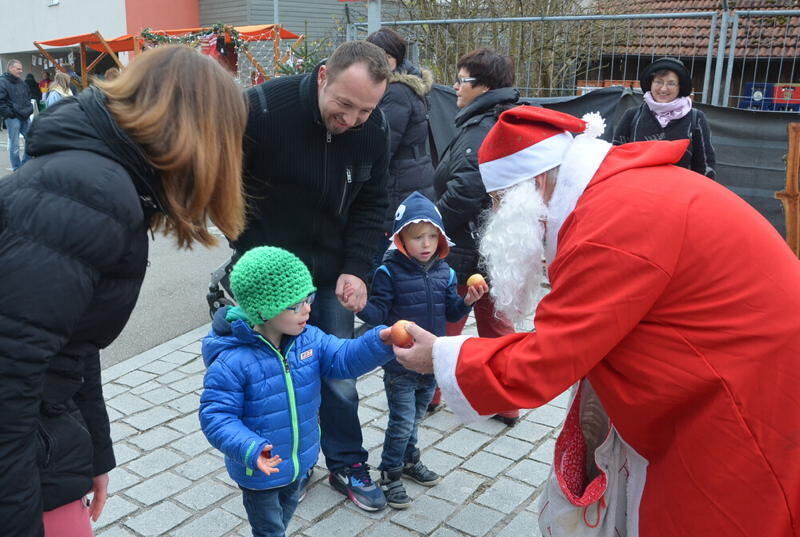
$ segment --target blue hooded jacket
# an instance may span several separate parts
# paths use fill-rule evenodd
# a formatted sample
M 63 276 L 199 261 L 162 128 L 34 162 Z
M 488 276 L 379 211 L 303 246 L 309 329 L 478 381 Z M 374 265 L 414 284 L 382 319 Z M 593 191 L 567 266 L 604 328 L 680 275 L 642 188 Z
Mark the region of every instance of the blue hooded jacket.
M 227 471 L 235 482 L 247 489 L 260 490 L 285 486 L 304 474 L 316 463 L 320 448 L 318 418 L 320 402 L 321 377 L 336 378 L 355 378 L 372 370 L 393 357 L 392 347 L 381 342 L 378 332 L 385 326 L 378 326 L 357 339 L 339 339 L 309 325 L 296 337 L 285 336 L 281 349 L 277 349 L 247 323 L 243 312 L 238 307 L 217 310 L 209 335 L 204 338 L 202 345 L 203 358 L 207 367 L 199 412 L 203 432 L 210 443 L 224 454 Z M 268 476 L 257 469 L 256 461 L 266 444 L 272 444 L 272 455 L 279 455 L 283 460 L 278 466 L 279 472 Z
M 403 201 L 396 212 L 393 239 L 396 248 L 388 251 L 374 276 L 368 303 L 357 316 L 371 325 L 391 324 L 401 319 L 412 321 L 437 336 L 445 335 L 446 322 L 455 322 L 468 315 L 471 309 L 457 293 L 455 272 L 444 261 L 449 249 L 448 240 L 443 228 L 442 219 L 435 205 L 419 192 L 414 192 Z M 419 222 L 429 222 L 440 230 L 439 246 L 436 259 L 424 264 L 406 255 L 398 234 L 405 226 Z M 384 365 L 385 370 L 400 374 L 410 372 L 395 359 Z

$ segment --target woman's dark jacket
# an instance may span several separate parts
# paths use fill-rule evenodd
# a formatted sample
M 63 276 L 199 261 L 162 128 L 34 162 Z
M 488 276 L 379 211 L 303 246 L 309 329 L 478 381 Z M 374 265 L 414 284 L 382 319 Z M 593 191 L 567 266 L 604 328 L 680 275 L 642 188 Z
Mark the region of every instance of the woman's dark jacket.
M 428 106 L 427 95 L 431 90 L 433 82 L 433 75 L 427 70 L 419 71 L 408 63 L 404 63 L 398 70 L 394 72 L 387 90 L 379 105 L 387 119 L 390 130 L 389 171 L 388 185 L 389 203 L 385 222 L 384 231 L 391 233 L 396 209 L 402 200 L 415 191 L 419 191 L 433 201 L 433 178 L 434 170 L 427 146 L 429 129 L 428 122 Z
M 469 276 L 477 271 L 478 261 L 477 234 L 479 230 L 481 213 L 490 206 L 490 199 L 484 188 L 478 166 L 478 150 L 500 113 L 514 106 L 518 102 L 519 94 L 515 88 L 499 88 L 480 95 L 467 106 L 459 111 L 455 118 L 456 134 L 443 153 L 434 176 L 436 205 L 441 214 L 447 234 L 455 244 L 451 249 L 446 261 L 457 273 L 459 283 L 464 284 Z
M 77 98 L 63 100 L 36 118 L 28 135 L 27 150 L 34 158 L 0 183 L 0 261 L 4 272 L 0 289 L 0 515 L 3 537 L 41 537 L 41 513 L 83 497 L 92 487 L 92 477 L 111 471 L 115 463 L 101 383 L 99 349 L 108 346 L 123 329 L 135 304 L 145 273 L 148 252 L 147 221 L 159 205 L 153 190 L 158 178 L 145 162 L 139 149 L 110 118 L 100 91 L 92 87 Z
M 685 117 L 669 122 L 665 128 L 661 126 L 645 101 L 640 107 L 626 110 L 615 129 L 613 144 L 618 145 L 631 142 L 655 140 L 676 140 L 687 139 L 691 140 L 684 156 L 675 164 L 714 179 L 716 174 L 716 161 L 709 126 L 704 114 L 699 110 L 693 107 Z

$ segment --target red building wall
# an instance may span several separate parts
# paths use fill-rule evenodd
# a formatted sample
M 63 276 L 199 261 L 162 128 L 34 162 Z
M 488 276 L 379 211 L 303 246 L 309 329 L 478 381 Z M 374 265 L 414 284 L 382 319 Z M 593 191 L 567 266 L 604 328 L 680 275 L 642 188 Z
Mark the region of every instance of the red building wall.
M 199 0 L 126 0 L 126 20 L 128 33 L 137 33 L 147 27 L 154 29 L 170 29 L 198 27 L 200 22 L 199 7 Z

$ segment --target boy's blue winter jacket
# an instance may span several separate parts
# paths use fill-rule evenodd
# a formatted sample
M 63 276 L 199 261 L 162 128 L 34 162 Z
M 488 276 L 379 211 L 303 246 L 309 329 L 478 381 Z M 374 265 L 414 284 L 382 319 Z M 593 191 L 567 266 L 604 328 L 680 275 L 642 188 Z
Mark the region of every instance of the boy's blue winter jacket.
M 310 325 L 297 337 L 285 337 L 281 349 L 276 349 L 249 326 L 238 308 L 223 308 L 216 313 L 210 334 L 203 339 L 202 352 L 207 369 L 199 412 L 202 429 L 209 442 L 224 453 L 226 466 L 231 478 L 244 488 L 257 490 L 270 489 L 286 485 L 303 475 L 316 463 L 320 447 L 319 440 L 318 412 L 320 404 L 321 377 L 340 378 L 355 378 L 377 367 L 393 357 L 392 348 L 382 343 L 377 333 L 385 326 L 378 326 L 358 339 L 341 339 L 327 334 Z M 272 455 L 280 455 L 283 460 L 278 467 L 280 471 L 268 476 L 257 469 L 256 460 L 266 444 L 272 444 Z

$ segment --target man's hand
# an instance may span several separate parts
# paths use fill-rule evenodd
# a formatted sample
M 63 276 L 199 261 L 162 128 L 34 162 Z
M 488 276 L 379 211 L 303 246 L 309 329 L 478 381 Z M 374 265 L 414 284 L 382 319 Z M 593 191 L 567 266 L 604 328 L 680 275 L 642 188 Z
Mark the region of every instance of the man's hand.
M 433 373 L 433 366 L 432 349 L 437 337 L 415 324 L 408 324 L 405 328 L 411 335 L 414 339 L 413 345 L 408 348 L 394 347 L 395 356 L 402 365 L 407 368 L 421 374 L 429 374 Z
M 471 286 L 468 287 L 467 292 L 464 298 L 464 302 L 469 306 L 471 306 L 481 298 L 489 289 L 488 285 L 485 282 L 480 284 Z
M 365 307 L 367 299 L 367 290 L 365 282 L 356 276 L 348 274 L 341 274 L 337 280 L 335 293 L 339 301 L 344 308 L 355 313 L 359 312 Z
M 256 463 L 259 470 L 268 475 L 281 471 L 276 467 L 282 460 L 279 455 L 271 456 L 272 445 L 266 445 L 259 456 Z
M 100 516 L 103 510 L 107 500 L 107 492 L 109 480 L 108 472 L 100 475 L 93 477 L 92 482 L 92 489 L 93 497 L 89 506 L 89 513 L 92 521 L 96 522 Z

